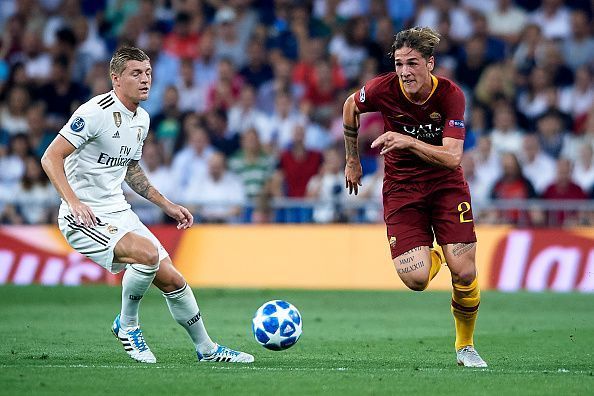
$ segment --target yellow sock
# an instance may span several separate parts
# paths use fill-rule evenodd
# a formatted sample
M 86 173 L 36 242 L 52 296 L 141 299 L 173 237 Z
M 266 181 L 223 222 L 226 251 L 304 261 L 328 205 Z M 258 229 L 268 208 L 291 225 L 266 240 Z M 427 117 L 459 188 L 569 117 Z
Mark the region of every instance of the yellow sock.
M 430 282 L 437 274 L 440 270 L 443 263 L 445 263 L 445 258 L 441 249 L 437 244 L 437 247 L 431 248 L 430 251 L 431 261 L 431 265 L 429 277 Z
M 457 350 L 465 346 L 473 346 L 473 335 L 480 302 L 480 291 L 476 277 L 473 282 L 467 286 L 455 284 L 453 282 L 453 287 L 451 309 L 455 322 L 456 335 L 455 348 Z

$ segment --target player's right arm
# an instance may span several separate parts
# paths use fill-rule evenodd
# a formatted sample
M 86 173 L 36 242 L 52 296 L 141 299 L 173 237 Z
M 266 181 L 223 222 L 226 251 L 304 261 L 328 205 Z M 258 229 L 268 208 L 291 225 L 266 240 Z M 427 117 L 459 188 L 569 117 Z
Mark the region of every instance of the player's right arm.
M 346 155 L 345 178 L 345 182 L 350 194 L 358 195 L 358 187 L 361 186 L 362 169 L 359 155 L 358 142 L 358 131 L 360 123 L 360 112 L 355 101 L 355 92 L 348 97 L 343 106 L 343 128 Z
M 75 194 L 66 177 L 64 166 L 64 159 L 74 152 L 75 147 L 65 138 L 59 133 L 46 150 L 41 160 L 41 164 L 49 179 L 60 195 L 66 202 L 77 224 L 88 226 L 95 226 L 97 223 L 96 217 L 90 207 L 82 203 Z

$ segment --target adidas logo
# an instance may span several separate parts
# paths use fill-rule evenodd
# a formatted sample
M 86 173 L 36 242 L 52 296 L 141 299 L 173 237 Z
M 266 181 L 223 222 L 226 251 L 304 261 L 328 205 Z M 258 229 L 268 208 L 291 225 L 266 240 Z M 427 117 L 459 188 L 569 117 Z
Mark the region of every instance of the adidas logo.
M 119 130 L 111 137 L 114 138 L 120 138 Z

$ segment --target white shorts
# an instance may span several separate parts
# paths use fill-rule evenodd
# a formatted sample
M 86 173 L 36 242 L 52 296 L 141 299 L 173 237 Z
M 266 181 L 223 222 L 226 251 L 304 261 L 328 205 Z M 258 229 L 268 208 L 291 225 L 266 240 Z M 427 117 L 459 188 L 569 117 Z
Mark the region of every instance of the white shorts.
M 141 221 L 131 209 L 118 212 L 98 215 L 99 224 L 92 228 L 75 224 L 72 214 L 68 213 L 58 218 L 58 225 L 62 234 L 72 248 L 109 271 L 115 274 L 125 269 L 126 263 L 114 263 L 114 249 L 118 241 L 128 233 L 133 232 L 150 240 L 157 247 L 159 255 L 159 262 L 169 255 L 159 241 Z

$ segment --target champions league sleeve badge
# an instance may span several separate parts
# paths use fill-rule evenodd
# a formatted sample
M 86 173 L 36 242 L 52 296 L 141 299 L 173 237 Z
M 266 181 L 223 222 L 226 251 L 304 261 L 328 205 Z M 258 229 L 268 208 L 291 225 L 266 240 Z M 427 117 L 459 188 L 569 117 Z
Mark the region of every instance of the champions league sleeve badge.
M 75 132 L 79 132 L 82 131 L 85 125 L 85 123 L 84 119 L 80 117 L 76 117 L 72 122 L 70 125 L 70 129 Z

